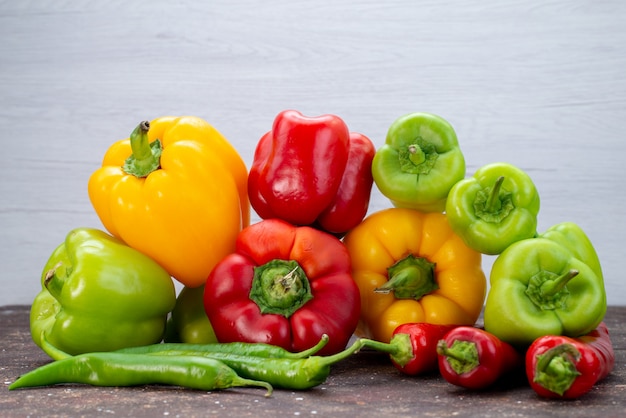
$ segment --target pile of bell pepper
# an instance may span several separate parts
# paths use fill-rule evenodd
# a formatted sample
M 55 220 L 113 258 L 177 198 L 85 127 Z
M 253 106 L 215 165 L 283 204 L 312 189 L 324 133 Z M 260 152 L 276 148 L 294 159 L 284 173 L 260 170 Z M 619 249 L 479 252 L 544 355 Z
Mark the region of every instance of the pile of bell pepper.
M 216 388 L 247 385 L 306 388 L 296 381 L 266 380 L 249 370 L 261 367 L 260 357 L 271 357 L 274 366 L 297 352 L 322 368 L 315 384 L 323 382 L 329 366 L 364 347 L 387 353 L 394 367 L 412 377 L 437 370 L 449 383 L 472 389 L 485 389 L 505 375 L 525 370 L 529 385 L 542 397 L 577 398 L 610 373 L 614 365 L 613 348 L 605 325 L 606 295 L 599 258 L 585 232 L 573 222 L 563 222 L 540 233 L 536 230 L 541 198 L 529 174 L 512 164 L 497 162 L 483 166 L 467 178 L 465 159 L 452 125 L 442 117 L 427 113 L 410 113 L 391 123 L 384 143 L 378 150 L 367 136 L 353 131 L 336 115 L 309 117 L 291 109 L 277 114 L 270 129 L 259 138 L 249 172 L 236 149 L 211 125 L 199 117 L 164 117 L 140 123 L 126 139 L 113 143 L 88 181 L 88 195 L 106 231 L 81 227 L 71 231 L 45 264 L 41 278 L 42 291 L 33 302 L 31 321 L 32 340 L 57 361 L 93 363 L 94 371 L 106 360 L 131 377 L 109 381 L 113 385 L 150 383 L 132 376 L 138 362 L 148 362 L 144 370 L 176 368 L 185 363 L 210 375 L 224 368 L 229 376 L 229 384 L 214 382 Z M 369 214 L 370 194 L 375 185 L 390 202 L 390 207 Z M 213 353 L 207 361 L 203 349 L 236 345 L 227 361 Z M 43 381 L 33 376 L 27 385 L 64 380 L 49 368 Z M 482 267 L 482 255 L 497 256 L 488 279 Z M 156 383 L 179 382 L 179 376 L 158 376 Z M 175 292 L 174 280 L 184 285 L 178 296 Z M 359 337 L 356 344 L 346 348 L 352 335 Z M 484 328 L 476 324 L 484 308 Z M 252 209 L 261 220 L 250 224 Z M 90 384 L 87 376 L 68 376 Z

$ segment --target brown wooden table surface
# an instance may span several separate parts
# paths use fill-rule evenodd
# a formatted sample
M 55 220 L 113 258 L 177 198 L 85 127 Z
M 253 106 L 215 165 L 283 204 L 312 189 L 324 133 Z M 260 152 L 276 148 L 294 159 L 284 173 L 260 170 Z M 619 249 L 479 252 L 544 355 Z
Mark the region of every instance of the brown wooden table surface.
M 626 415 L 626 307 L 610 307 L 605 320 L 610 330 L 616 354 L 616 365 L 611 375 L 595 386 L 591 392 L 576 400 L 567 401 L 542 399 L 536 396 L 522 376 L 499 384 L 494 388 L 483 392 L 470 391 L 450 385 L 437 374 L 421 377 L 405 377 L 391 365 L 387 356 L 381 353 L 364 350 L 333 367 L 331 374 L 325 383 L 308 391 L 275 390 L 273 396 L 266 398 L 262 389 L 252 388 L 241 388 L 207 392 L 170 387 L 148 386 L 129 388 L 95 387 L 84 385 L 65 385 L 9 391 L 8 387 L 19 375 L 51 361 L 31 340 L 28 326 L 29 306 L 0 306 L 0 375 L 3 385 L 0 391 L 0 417 L 69 416 L 132 416 L 136 417 L 247 416 L 334 416 L 379 416 L 407 417 L 413 416 L 456 417 L 473 416 L 490 417 L 557 416 L 580 417 L 620 417 Z

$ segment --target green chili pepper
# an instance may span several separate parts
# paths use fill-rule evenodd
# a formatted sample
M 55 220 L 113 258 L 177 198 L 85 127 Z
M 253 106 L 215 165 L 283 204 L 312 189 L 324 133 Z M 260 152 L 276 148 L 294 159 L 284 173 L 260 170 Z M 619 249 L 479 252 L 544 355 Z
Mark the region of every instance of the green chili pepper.
M 240 377 L 235 371 L 220 361 L 211 358 L 194 356 L 158 358 L 149 355 L 103 352 L 101 353 L 88 353 L 49 363 L 23 375 L 9 386 L 9 390 L 28 387 L 45 386 L 66 383 L 79 383 L 97 386 L 133 386 L 151 384 L 169 385 L 208 391 L 233 387 L 252 386 L 264 387 L 267 391 L 266 396 L 270 396 L 274 388 L 266 382 L 252 380 Z
M 519 241 L 511 245 L 498 256 L 492 267 L 490 279 L 491 286 L 486 301 L 484 315 L 485 329 L 508 343 L 520 346 L 530 345 L 535 339 L 545 335 L 562 335 L 576 337 L 586 334 L 596 328 L 604 317 L 607 308 L 606 293 L 598 257 L 590 241 L 581 229 L 573 223 L 558 224 L 538 237 Z
M 272 386 L 286 389 L 299 390 L 309 389 L 322 383 L 326 380 L 330 373 L 332 365 L 348 357 L 361 349 L 365 345 L 359 339 L 353 345 L 338 353 L 327 356 L 310 356 L 306 358 L 268 358 L 230 353 L 210 352 L 200 352 L 180 350 L 168 350 L 149 354 L 155 357 L 168 357 L 181 358 L 202 356 L 218 360 L 230 367 L 239 375 L 246 378 L 268 382 Z
M 159 353 L 169 351 L 180 351 L 197 353 L 200 356 L 212 353 L 233 354 L 257 357 L 270 358 L 287 358 L 295 359 L 308 357 L 316 353 L 326 345 L 329 339 L 328 335 L 323 334 L 319 342 L 314 346 L 306 350 L 298 352 L 291 352 L 281 347 L 263 343 L 249 343 L 243 342 L 221 343 L 194 344 L 188 343 L 162 343 L 136 347 L 130 347 L 114 351 L 118 353 L 131 354 L 148 354 Z M 59 360 L 72 356 L 53 346 L 43 334 L 41 338 L 42 348 L 52 359 Z
M 372 172 L 375 183 L 383 195 L 390 199 L 394 206 L 414 209 L 426 212 L 444 212 L 447 194 L 453 185 L 465 176 L 465 159 L 459 147 L 457 136 L 452 126 L 441 117 L 426 113 L 412 113 L 397 118 L 389 128 L 384 145 L 377 150 L 372 163 Z
M 536 236 L 537 219 L 540 203 L 538 192 L 530 177 L 522 170 L 510 164 L 504 163 L 492 163 L 484 166 L 477 170 L 473 177 L 467 178 L 456 183 L 450 191 L 446 205 L 446 212 L 449 223 L 454 232 L 461 237 L 467 246 L 482 253 L 492 255 L 499 254 L 512 243 Z

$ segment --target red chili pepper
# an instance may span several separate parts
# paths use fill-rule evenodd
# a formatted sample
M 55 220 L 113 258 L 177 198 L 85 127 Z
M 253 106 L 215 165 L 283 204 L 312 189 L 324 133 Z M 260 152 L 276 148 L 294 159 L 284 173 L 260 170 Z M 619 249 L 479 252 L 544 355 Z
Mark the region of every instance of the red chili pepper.
M 564 336 L 547 335 L 536 339 L 527 350 L 526 357 L 526 372 L 530 385 L 537 394 L 543 397 L 552 398 L 575 399 L 590 391 L 597 382 L 607 377 L 614 367 L 615 361 L 614 351 L 607 326 L 603 321 L 595 330 L 583 336 L 576 338 Z
M 385 343 L 369 339 L 361 339 L 363 346 L 387 353 L 388 353 L 393 364 L 398 370 L 407 375 L 415 376 L 429 372 L 437 369 L 438 365 L 437 346 L 438 341 L 447 333 L 458 325 L 442 325 L 427 323 L 407 323 L 399 326 L 395 329 L 389 343 Z
M 286 110 L 276 116 L 271 130 L 264 135 L 257 144 L 248 179 L 248 188 L 251 205 L 262 219 L 279 218 L 298 226 L 309 225 L 340 236 L 361 222 L 367 213 L 373 182 L 371 164 L 375 154 L 375 147 L 367 137 L 358 133 L 350 133 L 347 126 L 342 119 L 334 115 L 324 115 L 316 117 L 306 117 L 294 110 Z
M 467 326 L 462 326 L 454 329 L 445 335 L 443 339 L 438 342 L 437 348 L 439 368 L 441 374 L 449 383 L 470 389 L 483 389 L 489 386 L 502 376 L 522 366 L 524 357 L 511 345 L 502 341 L 494 335 L 480 328 Z

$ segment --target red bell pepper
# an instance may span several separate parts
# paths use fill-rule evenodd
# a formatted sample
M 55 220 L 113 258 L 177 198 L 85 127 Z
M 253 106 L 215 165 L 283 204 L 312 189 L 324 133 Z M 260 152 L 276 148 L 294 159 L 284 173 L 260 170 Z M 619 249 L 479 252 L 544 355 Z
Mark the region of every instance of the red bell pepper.
M 603 321 L 595 330 L 583 336 L 576 338 L 558 335 L 546 335 L 535 340 L 528 349 L 526 355 L 526 372 L 530 385 L 537 394 L 543 397 L 552 398 L 575 399 L 590 391 L 595 384 L 609 375 L 615 364 L 614 351 L 607 325 Z
M 369 339 L 361 339 L 363 346 L 370 348 L 389 354 L 392 363 L 398 370 L 407 375 L 415 376 L 427 373 L 436 370 L 438 365 L 437 342 L 458 325 L 443 325 L 427 323 L 406 323 L 398 326 L 393 332 L 389 343 L 385 343 Z
M 320 355 L 334 354 L 344 349 L 357 326 L 360 310 L 359 290 L 351 276 L 351 266 L 349 254 L 341 241 L 331 234 L 306 226 L 298 227 L 278 219 L 269 219 L 261 221 L 242 230 L 237 237 L 235 251 L 220 261 L 211 272 L 205 284 L 204 303 L 206 312 L 219 342 L 256 342 L 272 344 L 294 352 L 309 348 L 317 344 L 325 333 L 329 336 L 328 344 L 320 351 Z
M 248 192 L 252 207 L 262 219 L 279 218 L 298 226 L 309 225 L 340 236 L 362 221 L 367 212 L 373 183 L 371 164 L 375 154 L 375 147 L 367 137 L 358 133 L 350 133 L 347 126 L 342 119 L 334 115 L 324 115 L 316 117 L 307 117 L 294 110 L 287 110 L 278 114 L 274 121 L 272 129 L 261 138 L 256 148 L 248 179 Z
M 523 356 L 511 345 L 501 340 L 494 335 L 480 328 L 468 326 L 460 326 L 447 333 L 437 345 L 439 368 L 442 377 L 450 383 L 459 386 L 475 390 L 487 388 L 502 376 L 519 368 L 523 365 Z

